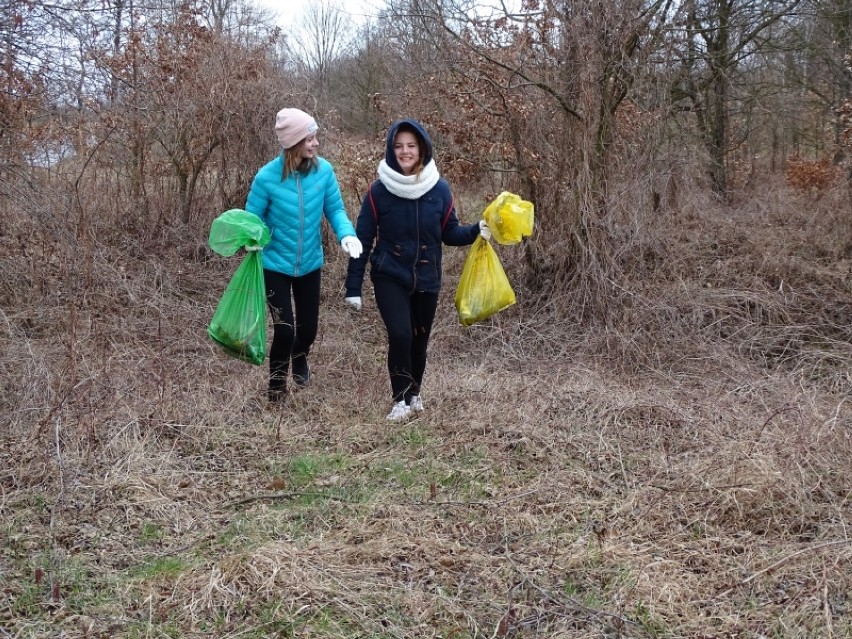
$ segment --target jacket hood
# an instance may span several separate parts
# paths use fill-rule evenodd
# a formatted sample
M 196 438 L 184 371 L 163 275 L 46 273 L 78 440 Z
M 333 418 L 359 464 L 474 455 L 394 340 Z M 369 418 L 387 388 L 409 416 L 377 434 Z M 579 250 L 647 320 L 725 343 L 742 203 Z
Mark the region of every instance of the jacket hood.
M 427 165 L 433 159 L 433 151 L 432 142 L 428 134 L 421 124 L 415 120 L 411 119 L 402 119 L 393 123 L 388 130 L 386 142 L 385 161 L 390 168 L 398 173 L 403 173 L 396 159 L 393 148 L 395 138 L 399 130 L 403 127 L 413 129 L 415 133 L 424 141 L 427 149 L 426 156 L 421 159 L 423 166 Z

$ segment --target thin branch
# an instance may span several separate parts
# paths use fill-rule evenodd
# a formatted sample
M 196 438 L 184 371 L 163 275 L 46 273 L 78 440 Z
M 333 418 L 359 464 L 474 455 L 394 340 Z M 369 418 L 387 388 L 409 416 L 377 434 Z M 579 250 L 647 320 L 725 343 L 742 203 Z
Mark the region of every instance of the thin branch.
M 736 588 L 746 585 L 761 575 L 766 573 L 786 563 L 792 559 L 800 555 L 811 552 L 815 552 L 824 548 L 848 544 L 852 543 L 852 539 L 847 539 L 843 540 L 836 540 L 821 543 L 801 549 L 782 558 L 746 578 L 737 584 L 719 594 L 717 597 L 722 598 L 730 594 Z

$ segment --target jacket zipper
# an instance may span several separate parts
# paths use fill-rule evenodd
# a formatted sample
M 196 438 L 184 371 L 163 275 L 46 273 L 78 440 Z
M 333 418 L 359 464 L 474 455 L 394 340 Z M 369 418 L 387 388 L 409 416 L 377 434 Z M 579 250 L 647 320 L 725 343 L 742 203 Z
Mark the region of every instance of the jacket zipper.
M 415 224 L 416 232 L 415 236 L 416 238 L 413 264 L 412 269 L 413 278 L 412 293 L 416 292 L 417 282 L 417 265 L 419 257 L 420 245 L 419 237 L 420 233 L 419 222 L 419 200 L 415 200 Z
M 296 185 L 298 196 L 299 233 L 298 231 L 297 243 L 296 258 L 294 269 L 294 277 L 300 276 L 299 271 L 303 247 L 304 221 L 304 202 L 301 178 L 301 174 L 297 172 L 295 176 L 296 180 Z

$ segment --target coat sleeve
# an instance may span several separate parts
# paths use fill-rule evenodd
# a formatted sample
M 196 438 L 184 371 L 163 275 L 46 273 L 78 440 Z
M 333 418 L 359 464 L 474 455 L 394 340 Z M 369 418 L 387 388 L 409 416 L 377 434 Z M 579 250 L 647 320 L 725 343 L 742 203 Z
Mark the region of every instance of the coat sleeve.
M 356 234 L 363 247 L 363 251 L 360 257 L 356 259 L 350 258 L 348 266 L 345 286 L 346 290 L 346 297 L 360 297 L 362 289 L 366 265 L 372 251 L 377 234 L 377 216 L 373 209 L 369 191 L 364 197 L 356 224 Z
M 473 243 L 479 233 L 479 223 L 477 222 L 471 225 L 461 225 L 456 214 L 455 201 L 450 193 L 448 208 L 449 206 L 449 210 L 447 220 L 442 230 L 442 242 L 447 245 L 454 246 L 465 246 Z
M 329 170 L 328 179 L 325 188 L 325 194 L 323 206 L 323 211 L 326 218 L 329 222 L 339 242 L 345 237 L 356 235 L 355 229 L 348 217 L 334 170 L 329 164 Z
M 248 194 L 245 209 L 261 218 L 264 223 L 268 224 L 267 220 L 267 216 L 270 200 L 268 190 L 265 186 L 262 177 L 259 172 L 253 180 L 251 187 Z

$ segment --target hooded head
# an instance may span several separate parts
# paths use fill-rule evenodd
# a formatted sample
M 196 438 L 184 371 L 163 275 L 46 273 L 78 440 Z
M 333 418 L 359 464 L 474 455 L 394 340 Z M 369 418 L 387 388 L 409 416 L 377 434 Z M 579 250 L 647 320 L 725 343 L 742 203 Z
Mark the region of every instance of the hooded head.
M 318 126 L 313 117 L 306 113 L 298 109 L 292 108 L 284 108 L 277 113 L 275 124 L 275 131 L 279 141 L 285 150 L 294 147 L 310 135 L 316 133 Z
M 393 123 L 388 130 L 386 142 L 385 161 L 389 168 L 398 173 L 402 173 L 402 170 L 396 158 L 394 151 L 394 144 L 397 134 L 401 131 L 409 131 L 413 133 L 418 140 L 418 144 L 420 148 L 420 160 L 421 166 L 426 166 L 432 159 L 433 152 L 431 139 L 426 131 L 420 123 L 412 119 L 402 119 Z

